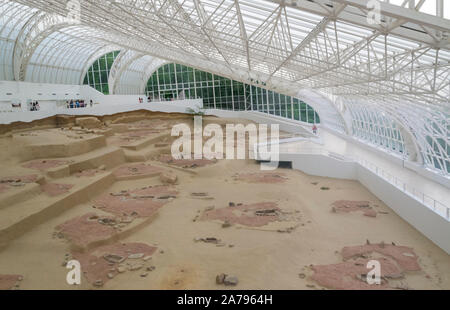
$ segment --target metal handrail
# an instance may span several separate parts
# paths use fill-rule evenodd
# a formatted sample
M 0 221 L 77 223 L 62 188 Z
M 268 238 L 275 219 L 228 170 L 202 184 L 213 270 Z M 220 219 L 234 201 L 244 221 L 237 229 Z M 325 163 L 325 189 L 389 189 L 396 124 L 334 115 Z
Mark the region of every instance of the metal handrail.
M 450 208 L 443 203 L 409 185 L 405 182 L 385 170 L 370 162 L 364 159 L 356 159 L 356 162 L 374 172 L 388 182 L 405 193 L 409 195 L 423 204 L 435 212 L 443 217 L 448 221 L 450 221 Z

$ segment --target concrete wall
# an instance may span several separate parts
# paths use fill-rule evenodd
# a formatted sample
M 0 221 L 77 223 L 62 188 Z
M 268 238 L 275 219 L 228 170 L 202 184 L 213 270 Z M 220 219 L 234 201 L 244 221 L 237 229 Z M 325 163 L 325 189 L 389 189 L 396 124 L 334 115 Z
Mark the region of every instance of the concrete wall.
M 49 102 L 64 101 L 73 99 L 92 100 L 99 103 L 104 103 L 109 100 L 108 97 L 87 85 L 48 84 L 44 83 L 35 83 L 11 81 L 0 81 L 0 101 L 5 102 L 21 102 L 23 104 L 30 100 L 36 100 L 40 102 L 41 108 L 45 108 L 45 103 Z M 139 96 L 133 96 L 128 100 L 136 98 L 136 103 Z
M 64 101 L 72 99 L 82 99 L 81 88 L 79 85 L 69 85 L 47 84 L 22 82 L 6 81 L 0 81 L 0 112 L 15 111 L 27 111 L 27 102 L 36 100 L 40 103 L 41 110 L 46 111 L 54 110 L 57 106 L 57 101 Z M 22 103 L 22 109 L 15 109 L 11 108 L 11 103 Z
M 412 197 L 389 183 L 371 171 L 364 167 L 358 165 L 357 171 L 358 181 L 362 184 L 400 216 L 442 249 L 448 254 L 450 254 L 450 222 L 433 211 Z
M 53 116 L 57 114 L 78 115 L 106 115 L 143 109 L 151 111 L 174 113 L 185 113 L 187 108 L 197 109 L 203 107 L 203 102 L 201 99 L 191 100 L 182 100 L 167 102 L 155 102 L 147 103 L 144 97 L 144 103 L 140 104 L 139 99 L 140 95 L 104 95 L 88 85 L 69 85 L 45 84 L 22 82 L 0 81 L 0 111 L 4 110 L 9 112 L 0 112 L 0 124 L 7 124 L 19 121 L 28 122 Z M 93 108 L 90 107 L 77 109 L 69 109 L 65 108 L 65 101 L 73 99 L 80 99 L 88 102 L 92 99 L 95 104 Z M 40 111 L 28 111 L 26 103 L 32 100 L 38 100 L 40 107 Z M 22 109 L 11 109 L 11 103 L 17 103 L 22 102 Z
M 80 98 L 81 94 L 81 85 L 48 84 L 23 82 L 7 81 L 0 81 L 0 101 L 20 101 L 25 104 L 27 100 L 50 101 L 73 99 Z
M 345 179 L 352 180 L 357 179 L 357 165 L 355 162 L 347 161 L 343 161 L 320 154 L 280 154 L 280 161 L 292 161 L 292 168 L 302 171 L 310 175 L 340 179 Z
M 308 136 L 312 136 L 311 131 L 304 128 L 309 126 L 309 124 L 298 122 L 300 121 L 291 120 L 281 117 L 273 115 L 268 115 L 265 113 L 254 111 L 232 111 L 213 109 L 209 109 L 205 111 L 207 115 L 212 115 L 223 118 L 239 118 L 253 121 L 257 123 L 272 124 L 279 124 L 279 130 L 292 133 L 296 133 Z

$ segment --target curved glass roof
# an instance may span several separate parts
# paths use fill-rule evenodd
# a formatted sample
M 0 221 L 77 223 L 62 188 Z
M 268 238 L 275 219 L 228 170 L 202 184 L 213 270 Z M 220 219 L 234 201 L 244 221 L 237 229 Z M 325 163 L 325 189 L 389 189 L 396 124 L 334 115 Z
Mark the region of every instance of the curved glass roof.
M 0 1 L 0 79 L 42 82 L 80 84 L 91 64 L 107 50 L 121 50 L 124 56 L 118 57 L 112 69 L 108 84 L 113 93 L 144 93 L 146 82 L 155 68 L 166 62 L 174 62 L 255 86 L 263 86 L 274 91 L 303 99 L 317 110 L 324 126 L 347 133 L 393 150 L 401 150 L 405 141 L 411 141 L 419 155 L 418 161 L 422 161 L 429 167 L 446 173 L 450 171 L 450 124 L 450 2 L 441 0 L 392 0 L 378 1 L 379 7 L 368 7 L 365 0 L 97 0 L 80 0 L 79 22 L 70 19 L 66 0 L 32 0 Z M 375 23 L 368 17 L 376 15 Z

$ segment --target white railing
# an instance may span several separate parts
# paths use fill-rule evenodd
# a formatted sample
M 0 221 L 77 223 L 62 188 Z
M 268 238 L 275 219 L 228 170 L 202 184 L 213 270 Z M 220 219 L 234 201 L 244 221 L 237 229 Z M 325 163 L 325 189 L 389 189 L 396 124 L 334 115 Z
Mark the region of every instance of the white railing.
M 378 166 L 364 159 L 353 156 L 347 156 L 332 152 L 322 148 L 301 148 L 295 147 L 295 150 L 298 154 L 299 150 L 303 154 L 322 155 L 343 161 L 353 161 L 368 169 L 406 194 L 415 199 L 447 220 L 450 221 L 450 207 L 415 188 Z M 283 144 L 280 140 L 280 146 Z
M 364 159 L 355 159 L 360 165 L 368 169 L 376 174 L 394 186 L 415 199 L 432 210 L 436 213 L 443 217 L 448 221 L 450 221 L 450 207 L 428 195 L 420 191 L 383 169 L 368 161 Z

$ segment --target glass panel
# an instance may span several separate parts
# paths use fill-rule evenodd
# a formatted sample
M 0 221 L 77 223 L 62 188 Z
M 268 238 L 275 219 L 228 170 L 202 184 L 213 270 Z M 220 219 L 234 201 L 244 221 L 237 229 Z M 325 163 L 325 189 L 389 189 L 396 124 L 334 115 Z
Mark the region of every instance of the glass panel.
M 256 86 L 247 84 L 210 73 L 182 65 L 170 63 L 161 67 L 149 78 L 146 88 L 146 93 L 153 98 L 158 98 L 160 93 L 162 98 L 170 100 L 178 97 L 179 92 L 184 92 L 185 98 L 202 98 L 204 103 L 204 108 L 213 108 L 229 110 L 250 110 L 259 111 L 304 122 L 319 123 L 320 119 L 314 109 L 296 98 L 282 94 Z

